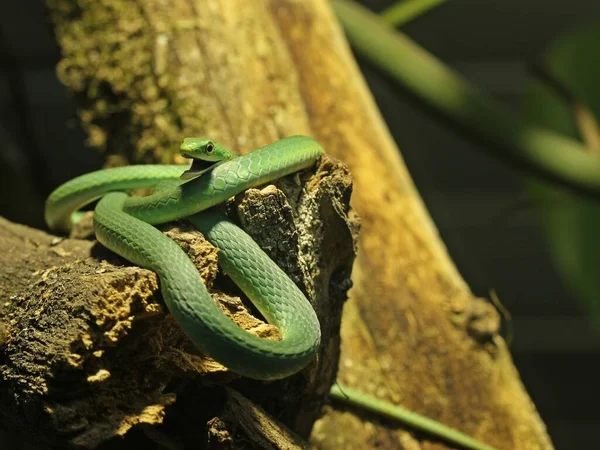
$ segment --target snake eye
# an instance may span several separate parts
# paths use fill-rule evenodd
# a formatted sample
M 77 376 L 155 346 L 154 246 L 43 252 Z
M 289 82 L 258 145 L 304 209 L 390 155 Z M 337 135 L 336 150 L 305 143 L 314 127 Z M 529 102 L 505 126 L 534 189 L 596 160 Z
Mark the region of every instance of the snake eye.
M 213 152 L 214 148 L 214 144 L 213 143 L 209 143 L 205 145 L 205 150 L 207 154 L 211 154 Z

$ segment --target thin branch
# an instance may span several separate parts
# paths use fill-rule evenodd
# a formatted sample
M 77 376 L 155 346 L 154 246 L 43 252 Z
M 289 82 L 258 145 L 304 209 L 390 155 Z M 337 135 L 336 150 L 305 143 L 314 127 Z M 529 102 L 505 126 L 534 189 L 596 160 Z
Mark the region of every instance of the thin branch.
M 397 27 L 401 26 L 423 15 L 439 5 L 444 3 L 448 0 L 404 0 L 398 2 L 381 12 L 380 16 L 389 23 Z
M 359 406 L 366 410 L 383 416 L 396 421 L 400 423 L 431 434 L 453 444 L 457 444 L 466 449 L 479 450 L 495 450 L 494 447 L 485 444 L 457 430 L 447 426 L 421 415 L 406 409 L 367 395 L 361 392 L 335 383 L 330 390 L 330 396 L 335 399 L 353 406 Z
M 597 198 L 600 193 L 600 158 L 586 150 L 583 144 L 553 131 L 538 127 L 518 117 L 514 113 L 479 90 L 462 77 L 408 38 L 395 30 L 378 16 L 352 1 L 344 0 L 332 0 L 332 6 L 355 52 L 379 68 L 421 100 L 455 124 L 469 131 L 470 135 L 491 143 L 488 148 L 503 161 L 525 168 L 530 172 Z
M 574 91 L 568 87 L 565 83 L 552 74 L 549 68 L 540 63 L 533 66 L 531 71 L 534 76 L 552 90 L 555 94 L 563 99 L 569 106 L 580 136 L 586 148 L 590 151 L 600 154 L 600 127 L 592 111 L 588 106 L 583 99 L 576 95 Z

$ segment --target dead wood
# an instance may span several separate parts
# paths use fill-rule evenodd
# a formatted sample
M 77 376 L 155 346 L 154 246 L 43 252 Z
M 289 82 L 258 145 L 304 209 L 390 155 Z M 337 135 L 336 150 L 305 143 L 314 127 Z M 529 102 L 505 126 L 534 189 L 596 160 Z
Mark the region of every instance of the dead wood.
M 263 189 L 253 189 L 231 202 L 226 209 L 294 280 L 312 302 L 320 318 L 324 344 L 317 359 L 299 374 L 274 384 L 240 379 L 193 346 L 167 313 L 154 272 L 132 266 L 93 241 L 61 238 L 5 221 L 0 222 L 0 290 L 3 294 L 0 309 L 2 356 L 0 363 L 0 415 L 3 429 L 13 431 L 21 440 L 34 442 L 42 448 L 68 444 L 87 449 L 116 443 L 110 439 L 126 436 L 128 445 L 167 443 L 174 448 L 188 448 L 217 423 L 235 424 L 251 436 L 278 442 L 273 432 L 283 440 L 288 434 L 279 419 L 297 430 L 308 429 L 319 415 L 324 396 L 335 377 L 339 355 L 339 325 L 354 256 L 355 220 L 348 217 L 351 180 L 343 165 L 324 157 L 316 171 L 293 175 Z M 218 251 L 183 220 L 164 230 L 184 249 L 195 264 L 225 313 L 243 328 L 266 338 L 279 339 L 278 330 L 258 319 L 254 308 L 240 299 L 241 291 L 225 276 L 217 273 Z M 254 407 L 231 418 L 231 401 L 240 403 L 239 394 L 222 389 L 228 384 L 261 404 L 264 409 L 259 415 Z M 84 222 L 74 233 L 82 235 L 87 227 Z M 248 448 L 236 441 L 229 448 Z M 212 447 L 216 437 L 209 433 Z
M 105 151 L 108 164 L 178 161 L 175 152 L 183 135 L 208 135 L 236 151 L 246 152 L 290 134 L 313 135 L 329 153 L 349 166 L 355 185 L 352 202 L 363 222 L 358 254 L 352 273 L 353 285 L 342 323 L 343 346 L 338 380 L 451 425 L 500 448 L 551 449 L 547 432 L 520 380 L 505 343 L 498 333 L 498 317 L 492 306 L 473 296 L 451 261 L 364 83 L 326 0 L 173 0 L 166 2 L 111 0 L 47 0 L 63 55 L 58 74 L 79 98 L 81 119 L 93 145 Z M 419 435 L 360 414 L 328 410 L 314 428 L 312 439 L 320 448 L 391 448 L 402 447 L 443 448 Z M 309 435 L 313 416 L 295 408 L 271 411 L 302 437 Z M 152 277 L 130 269 L 120 274 L 113 290 L 142 285 L 151 290 Z M 244 392 L 253 400 L 262 401 L 272 387 Z M 73 298 L 88 295 L 82 286 L 72 285 L 67 292 Z M 324 341 L 324 353 L 332 356 L 338 340 Z M 174 397 L 168 395 L 153 399 L 159 410 Z M 309 395 L 301 406 L 318 409 L 320 403 Z M 146 297 L 139 293 L 137 310 L 145 312 Z M 43 260 L 32 271 L 48 270 L 52 262 Z M 340 283 L 329 294 L 343 294 L 347 285 Z M 97 261 L 83 260 L 90 276 Z M 17 252 L 9 261 L 12 268 L 25 253 Z M 31 286 L 31 274 L 14 283 Z M 337 360 L 321 362 L 334 372 Z M 166 371 L 186 371 L 170 363 Z M 164 393 L 177 393 L 173 386 L 166 385 Z M 281 261 L 293 268 L 294 257 Z M 323 384 L 317 390 L 322 397 L 327 390 Z M 11 278 L 11 267 L 0 276 Z M 31 304 L 42 300 L 37 296 L 30 296 Z

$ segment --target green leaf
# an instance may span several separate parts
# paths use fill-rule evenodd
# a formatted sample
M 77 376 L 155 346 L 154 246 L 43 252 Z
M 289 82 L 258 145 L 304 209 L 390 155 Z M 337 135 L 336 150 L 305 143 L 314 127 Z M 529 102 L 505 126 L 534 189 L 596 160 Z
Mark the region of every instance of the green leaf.
M 600 327 L 600 202 L 537 179 L 526 179 L 526 190 L 536 204 L 544 233 L 552 259 L 563 281 L 582 302 L 590 313 L 595 324 Z M 544 73 L 549 74 L 554 84 L 539 78 L 531 82 L 526 91 L 525 104 L 525 114 L 527 118 L 539 124 L 584 142 L 590 142 L 583 137 L 575 110 L 573 100 L 584 106 L 596 118 L 600 118 L 600 23 L 593 23 L 579 28 L 557 39 L 549 45 L 540 61 Z M 597 129 L 592 126 L 592 133 L 597 133 Z

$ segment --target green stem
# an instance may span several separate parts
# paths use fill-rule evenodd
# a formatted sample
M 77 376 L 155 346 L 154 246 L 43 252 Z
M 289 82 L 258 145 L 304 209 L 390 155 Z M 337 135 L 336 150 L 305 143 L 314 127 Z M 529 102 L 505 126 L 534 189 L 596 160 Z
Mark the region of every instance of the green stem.
M 524 167 L 532 172 L 580 191 L 591 193 L 597 198 L 600 191 L 600 157 L 590 153 L 579 142 L 552 131 L 538 127 L 518 117 L 512 112 L 480 91 L 425 50 L 397 31 L 375 14 L 355 3 L 347 0 L 332 0 L 331 4 L 346 33 L 348 40 L 358 54 L 381 69 L 416 96 L 456 124 L 469 131 L 475 136 L 492 143 L 490 147 L 501 159 Z
M 380 15 L 385 21 L 397 27 L 401 26 L 421 16 L 437 6 L 447 1 L 448 0 L 404 0 L 398 2 L 381 12 Z
M 477 450 L 495 450 L 494 447 L 489 446 L 459 431 L 428 418 L 387 402 L 376 399 L 356 390 L 336 384 L 332 386 L 329 395 L 333 398 L 351 405 L 359 406 L 367 410 L 400 422 L 400 423 L 441 438 L 450 443 L 458 445 L 466 449 Z

